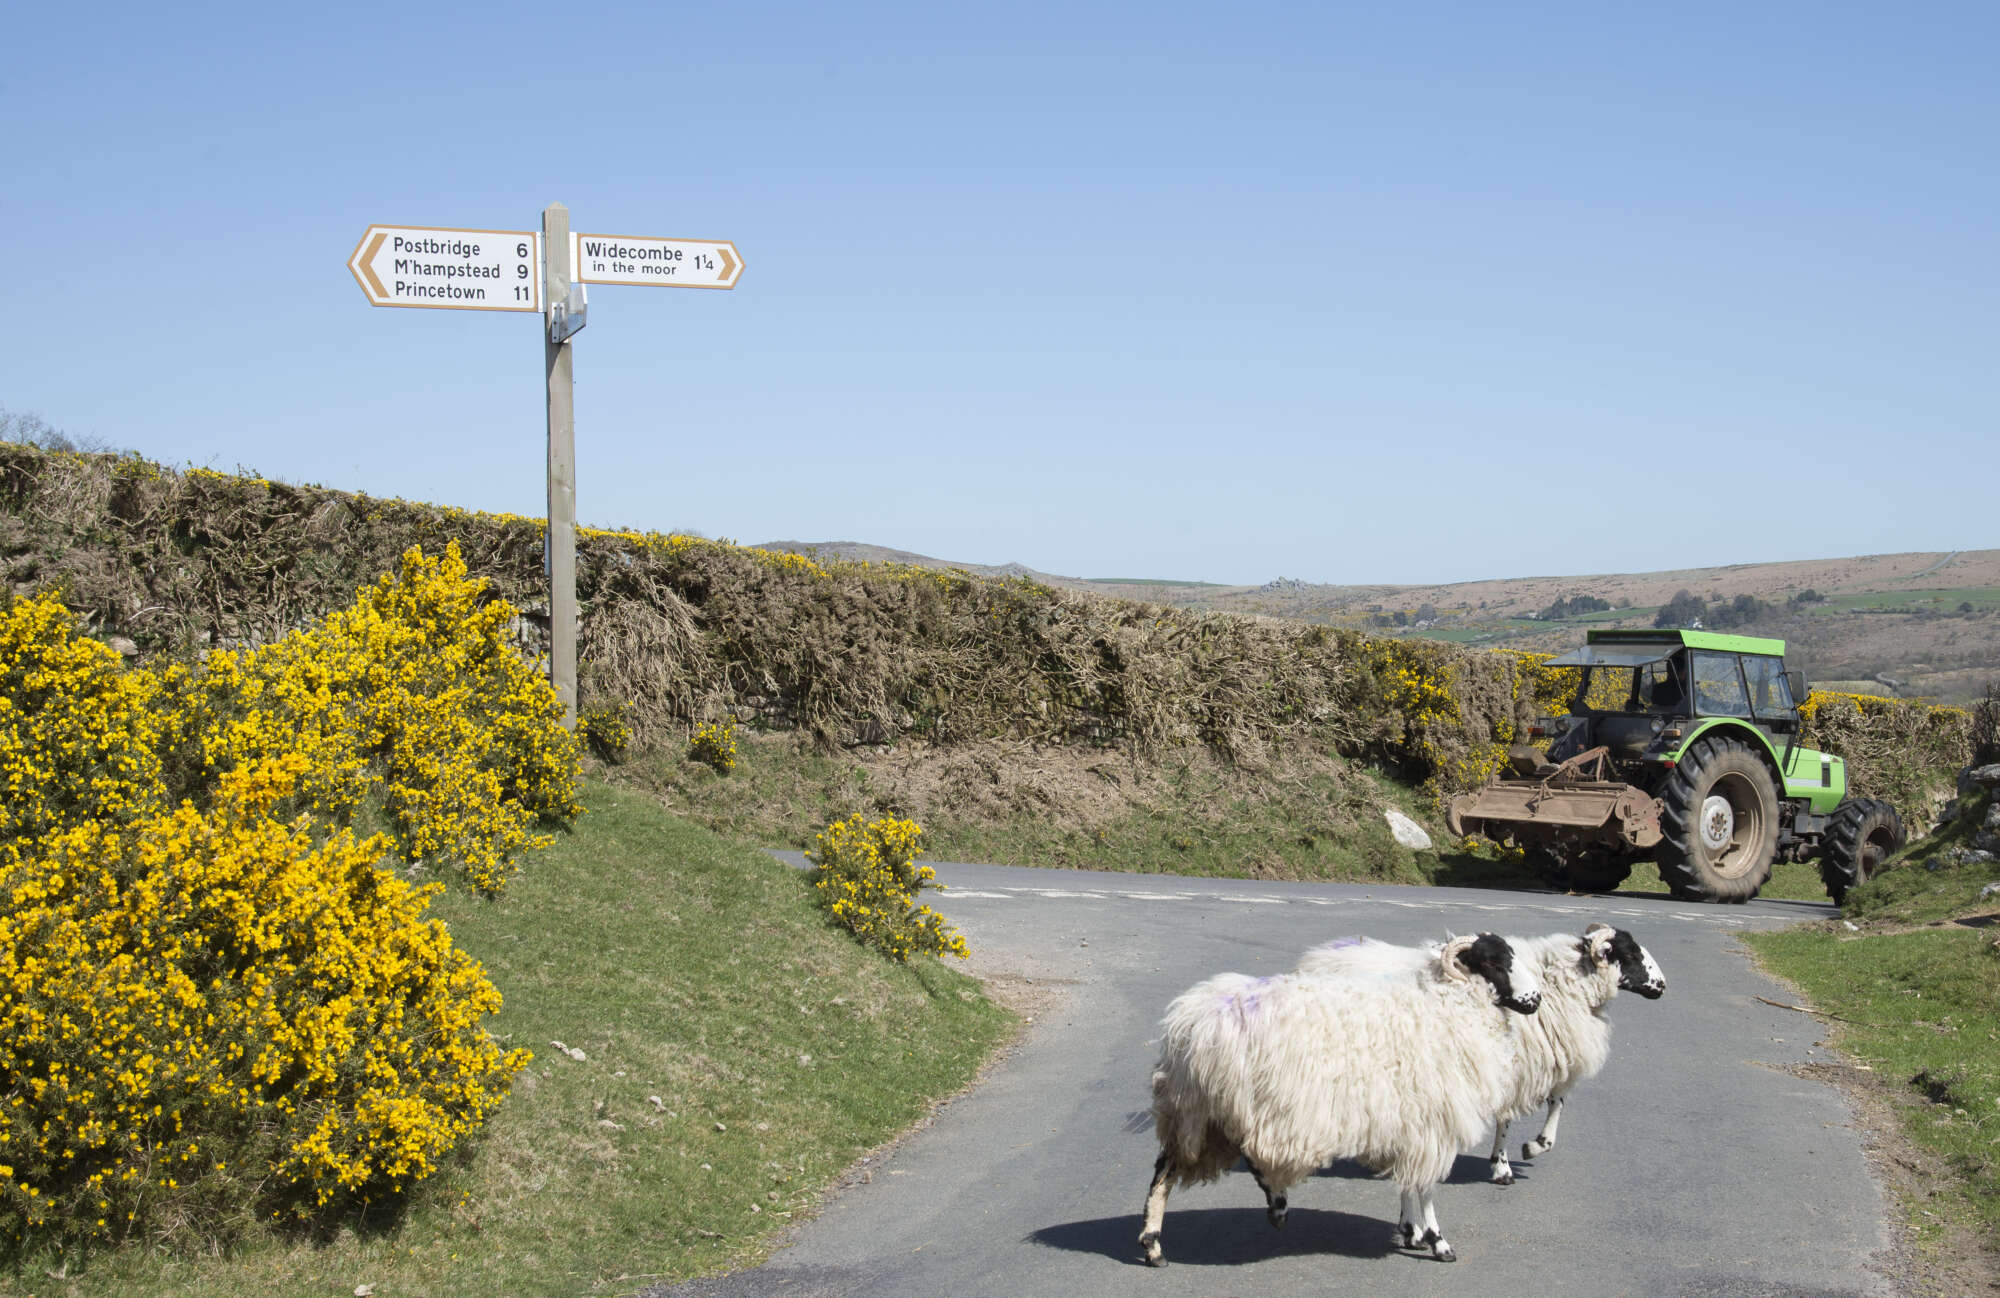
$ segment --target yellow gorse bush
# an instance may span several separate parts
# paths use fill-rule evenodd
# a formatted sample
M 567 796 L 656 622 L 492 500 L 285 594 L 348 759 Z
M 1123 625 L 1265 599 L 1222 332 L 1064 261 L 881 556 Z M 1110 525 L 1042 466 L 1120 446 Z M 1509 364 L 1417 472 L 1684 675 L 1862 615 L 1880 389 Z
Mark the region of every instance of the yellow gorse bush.
M 552 689 L 516 655 L 504 636 L 514 610 L 485 596 L 453 549 L 433 560 L 415 549 L 344 611 L 269 646 L 212 653 L 197 665 L 129 671 L 109 648 L 77 636 L 60 601 L 48 595 L 0 607 L 0 1103 L 0 1252 L 112 1239 L 142 1230 L 168 1238 L 193 1221 L 208 1239 L 255 1214 L 316 1216 L 396 1195 L 435 1172 L 448 1152 L 484 1121 L 529 1054 L 503 1050 L 479 1025 L 501 1005 L 497 990 L 426 910 L 437 884 L 419 887 L 388 868 L 397 858 L 460 871 L 479 889 L 498 890 L 519 850 L 543 840 L 531 826 L 575 815 L 577 748 Z
M 916 902 L 917 894 L 926 887 L 942 889 L 931 866 L 917 866 L 922 831 L 914 821 L 889 817 L 866 822 L 858 813 L 819 832 L 807 857 L 815 864 L 812 881 L 818 903 L 835 922 L 894 960 L 906 963 L 913 953 L 966 959 L 970 952 L 964 940 L 934 909 Z
M 735 716 L 721 723 L 709 722 L 697 728 L 690 739 L 689 757 L 710 766 L 719 774 L 727 774 L 736 765 Z
M 483 892 L 503 889 L 517 852 L 548 841 L 531 829 L 537 820 L 567 820 L 581 811 L 576 801 L 578 738 L 561 724 L 561 703 L 546 681 L 526 665 L 504 637 L 516 611 L 504 600 L 484 600 L 484 581 L 470 579 L 455 544 L 439 559 L 409 550 L 395 574 L 386 575 L 323 625 L 260 648 L 211 652 L 193 679 L 171 682 L 189 696 L 187 735 L 210 776 L 288 752 L 304 753 L 310 763 L 299 793 L 308 810 L 337 824 L 349 824 L 364 805 L 379 804 L 403 859 L 461 872 Z
M 126 822 L 157 804 L 162 792 L 158 744 L 163 723 L 154 705 L 159 683 L 148 674 L 126 672 L 118 655 L 103 644 L 73 635 L 68 610 L 53 596 L 18 601 L 0 613 L 0 864 L 61 829 L 92 821 Z
M 38 1236 L 116 1239 L 174 1210 L 314 1212 L 343 1201 L 390 1195 L 434 1172 L 447 1151 L 482 1122 L 529 1056 L 501 1049 L 478 1025 L 501 1001 L 479 964 L 454 947 L 442 923 L 424 918 L 430 892 L 377 867 L 387 844 L 341 830 L 318 842 L 307 828 L 273 820 L 271 808 L 293 793 L 308 763 L 295 753 L 229 773 L 206 815 L 185 804 L 121 828 L 86 823 L 57 834 L 45 851 L 0 866 L 0 1234 L 17 1246 Z

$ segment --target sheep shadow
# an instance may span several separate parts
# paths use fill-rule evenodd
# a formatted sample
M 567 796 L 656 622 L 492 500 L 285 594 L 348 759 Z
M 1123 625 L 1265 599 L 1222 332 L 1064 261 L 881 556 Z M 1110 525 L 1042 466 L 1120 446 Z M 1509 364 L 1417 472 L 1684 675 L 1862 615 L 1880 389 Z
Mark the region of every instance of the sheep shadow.
M 1456 1159 L 1443 1184 L 1490 1184 L 1490 1162 L 1485 1156 L 1461 1153 Z M 1387 1190 L 1394 1192 L 1394 1184 L 1364 1164 L 1346 1160 L 1338 1160 L 1317 1170 L 1313 1175 L 1314 1179 L 1379 1180 Z M 1532 1165 L 1524 1160 L 1516 1160 L 1511 1163 L 1517 1181 L 1532 1180 Z
M 1162 1244 L 1169 1265 L 1232 1266 L 1285 1257 L 1336 1255 L 1353 1258 L 1379 1259 L 1401 1252 L 1394 1245 L 1394 1221 L 1331 1210 L 1293 1206 L 1284 1230 L 1273 1230 L 1262 1206 L 1177 1210 L 1170 1204 L 1164 1221 Z M 1119 1216 L 1064 1223 L 1035 1230 L 1027 1238 L 1032 1243 L 1069 1252 L 1095 1254 L 1134 1266 L 1145 1266 L 1137 1240 L 1143 1223 L 1140 1215 L 1127 1213 Z

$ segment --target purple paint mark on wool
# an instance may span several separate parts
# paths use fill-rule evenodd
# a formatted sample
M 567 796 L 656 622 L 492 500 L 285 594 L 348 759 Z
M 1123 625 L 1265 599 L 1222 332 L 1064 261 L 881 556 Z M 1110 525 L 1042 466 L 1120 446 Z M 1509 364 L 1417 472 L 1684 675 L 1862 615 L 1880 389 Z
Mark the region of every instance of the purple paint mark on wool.
M 1365 945 L 1370 939 L 1360 936 L 1341 937 L 1323 944 L 1323 949 L 1335 950 Z
M 1261 1004 L 1263 990 L 1275 980 L 1268 976 L 1254 980 L 1220 1000 L 1221 1007 L 1230 1011 L 1240 1020 L 1246 1021 L 1257 1014 Z

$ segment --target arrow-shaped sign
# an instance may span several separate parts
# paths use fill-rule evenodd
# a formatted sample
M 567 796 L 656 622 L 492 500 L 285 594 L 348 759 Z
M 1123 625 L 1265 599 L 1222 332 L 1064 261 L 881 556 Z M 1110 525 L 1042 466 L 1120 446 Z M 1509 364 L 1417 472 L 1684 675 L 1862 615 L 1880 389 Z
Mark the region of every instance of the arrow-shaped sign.
M 582 283 L 720 289 L 733 289 L 744 266 L 740 255 L 731 241 L 616 236 L 573 233 L 572 238 L 573 281 Z
M 541 309 L 541 271 L 538 235 L 533 232 L 420 227 L 369 226 L 349 261 L 348 266 L 373 306 L 536 312 Z

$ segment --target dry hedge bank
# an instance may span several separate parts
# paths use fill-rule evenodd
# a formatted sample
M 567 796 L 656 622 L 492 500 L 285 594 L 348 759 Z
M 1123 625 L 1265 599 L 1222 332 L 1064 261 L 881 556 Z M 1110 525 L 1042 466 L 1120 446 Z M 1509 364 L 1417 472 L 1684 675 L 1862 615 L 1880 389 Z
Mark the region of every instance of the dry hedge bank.
M 1377 761 L 1445 790 L 1479 780 L 1548 682 L 1516 655 L 1077 595 L 1022 580 L 997 581 L 897 566 L 830 563 L 683 536 L 584 530 L 578 545 L 582 705 L 625 705 L 640 742 L 681 741 L 695 725 L 734 714 L 764 726 L 802 729 L 826 744 L 878 743 L 910 736 L 941 744 L 988 738 L 1119 747 L 1142 754 L 1200 743 L 1253 770 L 1274 750 L 1302 744 Z M 179 655 L 210 644 L 268 641 L 340 605 L 413 544 L 434 552 L 456 540 L 471 571 L 529 614 L 517 631 L 531 648 L 544 637 L 541 522 L 153 464 L 133 457 L 87 456 L 0 443 L 0 563 L 17 590 L 55 583 L 98 633 L 128 635 L 142 651 Z M 1843 738 L 1884 734 L 1883 759 L 1856 762 L 1861 784 L 1902 797 L 1929 780 L 1910 773 L 1962 764 L 1963 714 L 1901 705 L 1857 713 Z

